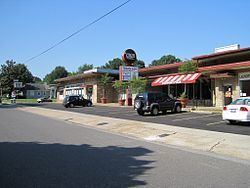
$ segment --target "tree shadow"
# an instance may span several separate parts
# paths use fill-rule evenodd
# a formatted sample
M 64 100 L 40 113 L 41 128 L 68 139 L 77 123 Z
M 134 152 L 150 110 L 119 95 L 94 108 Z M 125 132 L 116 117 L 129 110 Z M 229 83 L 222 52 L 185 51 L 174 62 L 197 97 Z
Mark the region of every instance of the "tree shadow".
M 93 147 L 89 145 L 73 145 L 51 144 L 47 144 L 31 142 L 2 142 L 0 145 L 0 187 L 23 187 L 27 188 L 32 187 L 41 188 L 57 187 L 55 188 L 74 187 L 74 188 L 81 187 L 126 187 L 146 185 L 146 182 L 141 180 L 136 179 L 139 175 L 143 175 L 148 170 L 152 168 L 150 164 L 154 161 L 142 160 L 137 159 L 137 157 L 144 156 L 153 152 L 149 150 L 139 147 L 129 148 L 112 146 L 104 147 Z

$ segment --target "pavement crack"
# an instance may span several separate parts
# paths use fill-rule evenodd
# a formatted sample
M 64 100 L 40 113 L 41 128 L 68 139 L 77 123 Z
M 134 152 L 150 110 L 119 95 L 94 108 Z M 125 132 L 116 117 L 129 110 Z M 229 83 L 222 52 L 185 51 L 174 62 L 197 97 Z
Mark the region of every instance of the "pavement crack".
M 223 139 L 219 141 L 210 148 L 209 151 L 213 151 L 215 147 L 216 147 L 220 144 L 226 140 L 224 139 Z

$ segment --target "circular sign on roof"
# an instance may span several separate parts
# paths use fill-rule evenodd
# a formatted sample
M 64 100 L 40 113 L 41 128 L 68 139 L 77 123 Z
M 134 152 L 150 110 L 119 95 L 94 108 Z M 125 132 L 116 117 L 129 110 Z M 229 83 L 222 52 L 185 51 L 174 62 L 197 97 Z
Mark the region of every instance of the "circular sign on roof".
M 126 64 L 128 66 L 133 65 L 133 64 L 136 60 L 136 54 L 134 50 L 130 49 L 126 49 L 123 53 L 122 55 L 122 59 Z

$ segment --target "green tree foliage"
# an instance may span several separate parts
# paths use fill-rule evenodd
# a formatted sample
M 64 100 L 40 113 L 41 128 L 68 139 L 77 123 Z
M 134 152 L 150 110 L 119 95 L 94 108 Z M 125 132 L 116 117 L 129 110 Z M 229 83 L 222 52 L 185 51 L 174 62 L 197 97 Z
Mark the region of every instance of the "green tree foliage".
M 102 85 L 103 93 L 103 98 L 106 98 L 106 88 L 109 82 L 110 82 L 112 78 L 110 77 L 108 73 L 104 74 L 103 74 L 100 79 L 100 85 Z
M 137 60 L 134 62 L 134 66 L 136 66 L 140 68 L 145 68 L 145 62 L 141 60 Z
M 12 60 L 7 60 L 5 64 L 1 65 L 0 76 L 0 80 L 1 86 L 3 89 L 3 94 L 10 94 L 12 90 L 13 92 L 14 87 L 13 82 L 14 80 L 18 80 L 19 81 L 24 83 L 22 84 L 28 83 L 32 83 L 34 82 L 34 78 L 33 76 L 26 66 L 27 65 L 21 64 L 17 64 Z
M 174 57 L 176 56 L 170 55 L 165 55 L 163 56 L 159 59 L 158 60 L 154 60 L 150 63 L 152 64 L 149 64 L 149 67 L 154 66 L 169 64 L 171 64 L 177 62 L 181 62 L 181 59 Z
M 136 93 L 134 94 L 144 92 L 146 87 L 147 81 L 146 79 L 138 78 L 133 78 L 129 81 L 129 85 L 132 91 L 132 93 Z
M 68 73 L 66 69 L 64 68 L 66 67 L 58 66 L 51 72 L 52 73 L 47 74 L 43 80 L 45 82 L 48 84 L 54 83 L 55 80 L 60 78 L 67 77 L 68 75 Z
M 101 67 L 103 68 L 110 69 L 114 69 L 118 70 L 120 68 L 118 67 L 124 64 L 122 60 L 119 58 L 114 58 L 114 59 L 109 61 L 103 66 Z
M 180 73 L 188 73 L 195 72 L 197 69 L 197 65 L 191 61 L 187 61 L 185 62 L 180 66 L 178 70 L 179 70 Z
M 71 71 L 73 72 L 68 72 L 68 76 L 73 76 L 79 74 L 77 72 Z
M 88 70 L 93 69 L 93 64 L 88 64 L 86 63 L 82 65 L 83 66 L 78 67 L 78 69 L 77 73 L 79 74 L 83 73 L 83 72 Z
M 125 82 L 118 80 L 116 80 L 112 86 L 115 90 L 117 90 L 118 93 L 121 94 L 124 92 L 125 92 L 126 87 L 127 89 L 128 83 L 129 82 Z
M 103 66 L 101 67 L 103 68 L 110 69 L 114 69 L 118 70 L 119 68 L 119 66 L 124 65 L 126 64 L 121 60 L 123 59 L 118 58 L 114 58 L 114 59 L 109 61 Z M 134 64 L 134 66 L 136 66 L 140 68 L 145 68 L 145 62 L 141 60 L 136 60 Z
M 33 81 L 33 82 L 38 83 L 42 83 L 42 80 L 38 77 L 34 76 Z

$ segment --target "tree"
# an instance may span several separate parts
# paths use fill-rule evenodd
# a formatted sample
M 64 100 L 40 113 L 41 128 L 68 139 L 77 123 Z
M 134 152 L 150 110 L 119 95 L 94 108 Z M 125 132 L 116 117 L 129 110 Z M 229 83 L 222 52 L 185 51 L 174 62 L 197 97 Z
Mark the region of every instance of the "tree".
M 147 81 L 146 79 L 138 78 L 134 78 L 136 77 L 132 78 L 129 82 L 129 85 L 132 91 L 132 93 L 136 94 L 139 93 L 144 92 L 146 87 Z
M 3 94 L 8 94 L 10 95 L 14 88 L 13 81 L 16 80 L 17 80 L 23 83 L 23 84 L 28 83 L 32 83 L 34 82 L 34 78 L 33 76 L 26 66 L 27 65 L 21 64 L 16 64 L 16 62 L 12 60 L 7 60 L 5 64 L 1 65 L 0 76 L 0 80 L 1 86 L 3 89 Z
M 159 59 L 158 60 L 154 60 L 150 63 L 152 64 L 149 64 L 149 67 L 154 66 L 169 64 L 171 64 L 177 62 L 181 62 L 181 59 L 174 57 L 176 56 L 170 55 L 165 55 L 163 56 Z
M 80 74 L 84 72 L 85 71 L 93 69 L 93 64 L 88 64 L 86 63 L 82 65 L 83 66 L 78 67 L 78 69 L 77 73 Z
M 181 73 L 186 73 L 195 72 L 197 69 L 197 65 L 191 61 L 187 61 L 185 62 L 179 67 L 178 71 Z
M 54 83 L 55 80 L 60 78 L 67 77 L 68 75 L 68 73 L 66 69 L 64 68 L 66 67 L 58 66 L 51 72 L 52 73 L 47 74 L 43 80 L 48 84 Z
M 42 83 L 42 80 L 38 77 L 34 76 L 33 81 L 33 82 L 38 83 Z
M 119 58 L 114 58 L 114 59 L 109 61 L 103 66 L 101 67 L 103 68 L 110 69 L 114 69 L 118 70 L 120 68 L 118 67 L 124 64 L 122 60 Z
M 139 68 L 145 68 L 145 62 L 141 60 L 137 60 L 134 62 L 134 66 L 137 66 Z
M 103 93 L 102 99 L 106 100 L 106 88 L 108 84 L 111 80 L 111 78 L 107 72 L 106 74 L 104 74 L 101 76 L 100 83 L 102 85 Z M 104 103 L 106 103 L 105 101 Z

